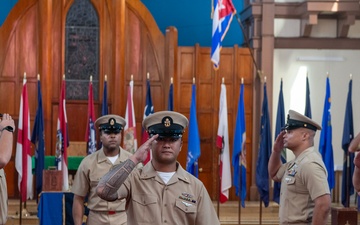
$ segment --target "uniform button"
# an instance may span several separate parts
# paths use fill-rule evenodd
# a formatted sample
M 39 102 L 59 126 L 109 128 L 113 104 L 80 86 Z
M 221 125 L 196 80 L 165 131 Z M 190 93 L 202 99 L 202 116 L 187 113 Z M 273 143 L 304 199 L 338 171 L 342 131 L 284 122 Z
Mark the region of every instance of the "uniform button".
M 167 220 L 164 220 L 164 223 L 167 223 Z
M 164 204 L 165 207 L 167 207 L 167 204 Z

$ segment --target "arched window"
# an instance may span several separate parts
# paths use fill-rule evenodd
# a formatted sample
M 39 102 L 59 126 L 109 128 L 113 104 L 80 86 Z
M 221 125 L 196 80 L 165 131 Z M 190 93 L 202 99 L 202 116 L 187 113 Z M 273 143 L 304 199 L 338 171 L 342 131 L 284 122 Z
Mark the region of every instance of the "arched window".
M 66 84 L 66 99 L 75 100 L 87 100 L 88 96 L 88 88 L 90 76 L 93 75 L 93 90 L 94 100 L 99 100 L 99 22 L 97 13 L 89 0 L 75 0 L 69 10 L 66 19 L 65 32 L 65 62 Z

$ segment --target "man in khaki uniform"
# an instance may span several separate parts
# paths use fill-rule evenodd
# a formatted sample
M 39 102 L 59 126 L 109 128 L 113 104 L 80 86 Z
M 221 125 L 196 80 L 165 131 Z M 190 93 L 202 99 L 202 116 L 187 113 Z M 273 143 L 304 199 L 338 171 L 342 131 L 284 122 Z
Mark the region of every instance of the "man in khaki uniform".
M 99 118 L 95 121 L 95 125 L 100 132 L 100 139 L 102 143 L 102 148 L 99 150 L 84 158 L 77 171 L 71 191 L 74 193 L 73 208 L 73 217 L 75 225 L 81 225 L 83 221 L 84 209 L 84 201 L 86 196 L 88 196 L 87 206 L 90 210 L 86 225 L 96 225 L 100 224 L 105 225 L 119 225 L 126 224 L 127 219 L 125 209 L 125 200 L 119 200 L 112 202 L 108 202 L 100 199 L 96 193 L 96 187 L 101 177 L 116 165 L 121 163 L 128 159 L 131 154 L 120 147 L 121 139 L 121 131 L 126 123 L 122 117 L 115 115 L 107 115 Z
M 3 168 L 6 166 L 10 159 L 12 154 L 13 140 L 13 133 L 15 129 L 14 121 L 9 114 L 0 115 L 0 224 L 2 225 L 6 223 L 8 214 L 8 198 L 6 180 L 4 170 Z
M 127 203 L 128 224 L 135 225 L 155 224 L 188 225 L 220 225 L 211 200 L 202 182 L 184 170 L 177 161 L 177 158 L 182 146 L 182 137 L 184 130 L 188 124 L 188 119 L 183 115 L 179 113 L 170 111 L 163 111 L 157 112 L 145 118 L 142 124 L 149 134 L 150 138 L 127 160 L 123 163 L 117 166 L 103 177 L 98 185 L 97 192 L 100 197 L 109 201 L 114 201 L 118 199 L 126 199 Z M 143 162 L 146 158 L 149 150 L 152 150 L 152 160 L 141 169 L 133 170 L 137 164 Z
M 359 196 L 360 194 L 360 154 L 358 153 L 357 153 L 354 159 L 354 167 L 353 180 L 353 184 L 355 189 Z M 360 133 L 358 133 L 354 139 L 351 142 L 349 146 L 349 152 L 356 152 L 360 150 Z
M 322 159 L 318 152 L 314 150 L 314 138 L 316 131 L 322 129 L 319 125 L 311 119 L 292 110 L 289 110 L 287 122 L 285 129 L 277 137 L 274 144 L 272 153 L 270 157 L 268 167 L 270 175 L 274 181 L 281 182 L 280 205 L 279 214 L 280 224 L 297 224 L 306 225 L 310 224 L 323 225 L 327 224 L 331 203 L 330 193 L 327 178 L 327 172 Z M 284 147 L 289 149 L 295 154 L 295 159 L 283 164 L 280 159 L 281 153 Z

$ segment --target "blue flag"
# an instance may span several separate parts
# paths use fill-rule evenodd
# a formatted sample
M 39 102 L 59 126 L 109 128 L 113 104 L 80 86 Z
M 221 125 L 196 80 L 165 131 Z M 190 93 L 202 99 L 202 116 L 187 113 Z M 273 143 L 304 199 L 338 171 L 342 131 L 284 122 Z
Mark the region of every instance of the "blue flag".
M 322 158 L 326 167 L 328 174 L 328 183 L 331 191 L 334 187 L 335 182 L 334 169 L 334 161 L 333 157 L 332 138 L 331 114 L 330 109 L 331 111 L 331 103 L 330 86 L 330 82 L 329 77 L 327 77 L 326 82 L 326 92 L 323 112 L 322 125 L 321 135 L 320 138 L 319 151 L 322 156 Z
M 40 80 L 38 80 L 38 86 L 37 84 L 38 94 L 38 106 L 36 114 L 35 121 L 32 133 L 31 142 L 36 145 L 35 146 L 35 167 L 36 185 L 35 189 L 36 189 L 36 199 L 37 201 L 38 197 L 42 190 L 43 177 L 43 173 L 45 161 L 45 153 L 44 132 L 44 120 L 43 113 L 42 100 L 41 87 Z
M 103 95 L 102 106 L 102 110 L 101 115 L 103 116 L 108 114 L 108 110 L 107 95 L 107 81 L 105 78 L 104 85 Z
M 189 126 L 188 131 L 189 129 L 188 140 L 188 151 L 186 169 L 187 171 L 196 177 L 198 177 L 198 158 L 199 158 L 201 154 L 200 143 L 200 138 L 198 128 L 196 109 L 196 87 L 194 83 L 192 86 L 192 96 L 190 110 Z
M 244 96 L 244 83 L 241 84 L 240 94 L 237 113 L 236 124 L 234 135 L 234 139 L 232 160 L 232 164 L 234 168 L 233 181 L 235 188 L 237 196 L 240 196 L 242 207 L 245 207 L 245 201 L 247 192 L 246 187 L 246 151 L 245 147 L 246 141 L 246 121 L 245 117 Z M 241 193 L 241 195 L 238 194 Z
M 174 109 L 173 94 L 173 83 L 170 84 L 169 92 L 168 105 L 168 109 L 169 111 L 173 111 Z
M 278 101 L 277 115 L 276 120 L 275 135 L 275 139 L 281 131 L 282 129 L 285 125 L 285 116 L 286 118 L 284 106 L 283 91 L 283 81 L 281 80 L 279 96 Z M 274 187 L 273 200 L 279 204 L 280 200 L 280 196 L 281 182 L 274 182 Z M 281 153 L 281 159 L 282 163 L 285 163 L 286 161 L 286 149 L 284 148 Z
M 306 100 L 305 111 L 304 115 L 310 118 L 312 118 L 311 108 L 310 99 L 310 93 L 309 84 L 308 75 L 306 78 Z
M 269 204 L 269 182 L 268 163 L 271 153 L 272 144 L 271 135 L 271 129 L 267 97 L 266 87 L 266 83 L 264 83 L 264 94 L 262 108 L 261 122 L 260 133 L 260 144 L 258 153 L 258 157 L 256 169 L 256 183 L 260 196 L 261 201 L 264 202 L 266 208 Z
M 353 119 L 352 100 L 352 80 L 350 80 L 346 105 L 344 124 L 343 131 L 342 144 L 342 148 L 344 151 L 343 172 L 342 175 L 342 186 L 341 201 L 344 207 L 349 207 L 350 203 L 349 198 L 350 200 L 350 195 L 354 194 L 354 188 L 352 183 L 352 179 L 354 171 L 354 162 L 355 153 L 349 153 L 348 150 L 350 143 L 353 139 L 354 135 Z

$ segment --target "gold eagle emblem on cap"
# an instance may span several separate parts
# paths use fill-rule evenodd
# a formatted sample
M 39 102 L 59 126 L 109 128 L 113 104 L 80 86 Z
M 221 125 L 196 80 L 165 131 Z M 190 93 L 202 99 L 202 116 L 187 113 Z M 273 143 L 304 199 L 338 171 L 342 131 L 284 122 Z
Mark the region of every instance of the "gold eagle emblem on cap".
M 115 119 L 113 118 L 111 118 L 109 122 L 109 123 L 112 127 L 115 123 Z
M 163 123 L 165 127 L 170 127 L 171 125 L 171 120 L 170 122 L 169 118 L 166 118 Z

